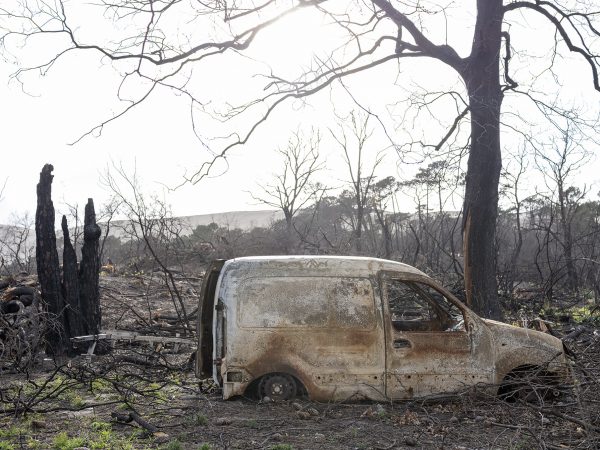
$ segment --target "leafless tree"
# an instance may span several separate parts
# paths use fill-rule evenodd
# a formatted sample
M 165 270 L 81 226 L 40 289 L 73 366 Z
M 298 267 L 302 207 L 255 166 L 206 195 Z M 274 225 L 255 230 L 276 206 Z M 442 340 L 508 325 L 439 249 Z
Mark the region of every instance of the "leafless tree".
M 112 221 L 118 213 L 122 202 L 116 196 L 112 196 L 102 207 L 98 216 L 98 220 L 103 231 L 103 236 L 100 244 L 99 257 L 102 265 L 104 262 L 104 253 L 106 241 L 110 235 Z
M 80 246 L 80 242 L 83 232 L 82 218 L 80 214 L 79 203 L 72 203 L 64 202 L 67 209 L 66 216 L 68 220 L 68 223 L 72 224 L 70 228 L 70 234 L 72 237 L 72 241 L 73 248 L 77 250 Z
M 157 198 L 149 199 L 143 192 L 140 181 L 135 170 L 130 173 L 120 164 L 113 163 L 112 167 L 108 167 L 102 177 L 102 183 L 106 186 L 121 205 L 121 210 L 127 220 L 123 230 L 134 245 L 141 245 L 144 251 L 148 252 L 153 262 L 157 265 L 164 276 L 164 282 L 171 296 L 177 314 L 184 325 L 184 332 L 191 333 L 192 327 L 186 308 L 183 295 L 176 282 L 172 265 L 178 262 L 175 246 L 182 243 L 181 238 L 182 225 L 179 219 L 173 217 L 167 204 Z
M 425 166 L 420 168 L 413 178 L 402 183 L 404 192 L 411 195 L 414 200 L 416 208 L 416 218 L 407 222 L 414 245 L 412 253 L 413 264 L 442 277 L 454 272 L 453 282 L 463 277 L 463 268 L 459 257 L 460 240 L 457 232 L 461 218 L 461 213 L 449 211 L 447 205 L 452 204 L 457 188 L 461 185 L 463 173 L 447 161 L 435 160 Z
M 392 228 L 392 218 L 388 210 L 389 205 L 394 196 L 400 188 L 400 184 L 391 175 L 378 181 L 373 185 L 372 208 L 382 232 L 384 244 L 384 257 L 388 259 L 392 258 L 393 247 Z
M 553 234 L 562 249 L 566 270 L 568 289 L 574 292 L 578 289 L 577 273 L 575 265 L 574 254 L 572 224 L 582 200 L 586 194 L 586 188 L 580 189 L 570 184 L 581 167 L 589 161 L 591 156 L 577 136 L 573 135 L 571 128 L 567 127 L 559 142 L 553 142 L 551 148 L 536 148 L 535 157 L 537 166 L 544 176 L 547 187 L 551 193 L 552 206 L 557 208 L 559 228 L 558 233 L 554 232 L 552 227 L 547 228 L 549 232 Z
M 31 273 L 35 263 L 35 242 L 33 238 L 32 228 L 34 224 L 33 220 L 26 212 L 22 215 L 13 214 L 8 225 L 0 228 L 0 258 L 2 258 L 2 267 L 5 271 L 16 272 L 24 272 Z
M 505 281 L 506 291 L 512 294 L 516 275 L 519 269 L 518 265 L 523 245 L 523 226 L 522 222 L 523 206 L 523 200 L 521 192 L 523 179 L 528 169 L 527 150 L 525 146 L 522 146 L 517 154 L 512 156 L 511 161 L 504 171 L 503 175 L 504 179 L 503 193 L 509 199 L 511 206 L 508 211 L 514 213 L 514 241 L 512 244 L 512 252 L 506 263 L 506 274 Z M 513 223 L 513 217 L 509 215 L 509 220 Z
M 451 86 L 437 97 L 442 101 L 459 91 L 466 105 L 458 108 L 456 116 L 442 120 L 442 132 L 418 144 L 439 150 L 455 139 L 464 121 L 469 121 L 469 151 L 463 211 L 465 282 L 468 302 L 484 316 L 499 317 L 496 274 L 495 240 L 501 158 L 500 134 L 502 105 L 509 96 L 520 95 L 534 99 L 538 108 L 549 106 L 538 99 L 546 89 L 536 84 L 566 79 L 557 62 L 570 53 L 587 65 L 593 88 L 600 92 L 598 53 L 599 26 L 597 4 L 591 0 L 555 2 L 540 0 L 476 0 L 466 10 L 449 2 L 403 2 L 392 0 L 374 0 L 362 2 L 322 1 L 297 1 L 283 5 L 279 2 L 181 2 L 177 0 L 127 0 L 89 5 L 88 14 L 115 22 L 114 34 L 94 41 L 89 34 L 82 33 L 68 3 L 23 0 L 14 7 L 1 9 L 3 33 L 0 37 L 7 56 L 24 42 L 32 46 L 41 37 L 58 46 L 53 53 L 17 71 L 17 78 L 32 70 L 44 73 L 70 53 L 84 51 L 95 52 L 104 61 L 111 62 L 124 78 L 119 91 L 124 107 L 83 135 L 99 134 L 106 125 L 128 113 L 161 89 L 173 90 L 189 99 L 191 110 L 203 113 L 207 109 L 190 80 L 193 66 L 200 66 L 214 55 L 246 51 L 265 28 L 299 10 L 312 8 L 330 19 L 347 38 L 345 45 L 338 45 L 292 80 L 269 73 L 264 95 L 246 104 L 233 107 L 226 116 L 231 117 L 259 110 L 259 117 L 240 133 L 231 134 L 226 144 L 215 151 L 215 158 L 202 165 L 188 180 L 195 183 L 233 147 L 246 143 L 258 127 L 284 102 L 310 96 L 338 82 L 345 83 L 354 75 L 393 62 L 404 64 L 417 59 L 432 60 Z M 532 38 L 517 41 L 523 34 L 510 34 L 513 29 L 526 29 L 537 20 L 550 30 L 544 68 L 530 76 L 530 70 L 518 72 L 512 66 L 532 61 L 527 51 L 532 46 Z M 472 31 L 471 48 L 462 56 L 462 36 L 450 34 L 457 29 Z M 145 83 L 143 93 L 128 97 L 125 87 L 130 79 Z M 130 83 L 138 89 L 141 83 Z
M 348 223 L 353 231 L 353 245 L 358 254 L 363 253 L 363 233 L 366 223 L 366 217 L 373 186 L 375 182 L 375 172 L 385 156 L 383 150 L 376 151 L 368 168 L 367 165 L 368 157 L 372 150 L 367 148 L 367 143 L 372 136 L 373 130 L 369 126 L 370 116 L 357 114 L 353 112 L 347 118 L 349 125 L 340 124 L 339 131 L 330 130 L 331 134 L 342 150 L 343 157 L 349 177 L 349 187 L 343 197 L 348 198 L 347 211 Z
M 276 175 L 273 182 L 259 186 L 261 192 L 257 194 L 251 194 L 254 199 L 266 205 L 280 209 L 283 213 L 286 224 L 286 240 L 285 247 L 288 254 L 293 253 L 294 247 L 293 240 L 294 226 L 293 222 L 296 215 L 312 198 L 316 188 L 312 182 L 315 173 L 322 169 L 323 165 L 319 155 L 319 147 L 321 139 L 319 132 L 313 132 L 307 140 L 297 131 L 290 140 L 285 148 L 277 150 L 283 158 L 283 166 Z

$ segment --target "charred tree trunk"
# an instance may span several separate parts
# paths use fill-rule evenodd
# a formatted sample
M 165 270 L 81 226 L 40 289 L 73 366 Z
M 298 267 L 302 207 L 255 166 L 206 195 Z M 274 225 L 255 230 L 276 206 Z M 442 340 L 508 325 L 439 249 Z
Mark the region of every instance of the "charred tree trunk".
M 51 197 L 52 173 L 54 167 L 50 164 L 46 164 L 42 169 L 37 187 L 37 204 L 35 225 L 36 233 L 36 258 L 38 277 L 42 296 L 51 319 L 51 324 L 46 335 L 46 353 L 54 355 L 62 355 L 68 353 L 71 347 L 69 338 L 70 334 L 69 326 L 65 313 L 65 302 L 61 290 L 59 262 L 56 244 L 55 223 L 55 213 Z
M 37 188 L 36 233 L 36 256 L 38 275 L 43 299 L 51 316 L 52 322 L 46 336 L 47 343 L 46 352 L 57 356 L 68 354 L 72 351 L 71 337 L 80 335 L 95 334 L 99 333 L 101 320 L 99 298 L 99 260 L 98 253 L 101 231 L 96 222 L 93 201 L 89 199 L 85 209 L 84 230 L 84 243 L 82 251 L 81 267 L 78 271 L 76 252 L 70 239 L 66 217 L 63 215 L 61 224 L 64 238 L 63 263 L 63 282 L 61 280 L 55 230 L 55 212 L 51 198 L 51 187 L 53 166 L 47 163 L 42 170 Z
M 76 252 L 71 242 L 66 217 L 62 216 L 62 228 L 64 241 L 63 256 L 63 283 L 62 285 L 64 300 L 65 298 L 67 319 L 70 325 L 71 337 L 83 335 L 87 334 L 85 329 L 82 325 L 80 318 L 80 299 Z
M 497 291 L 495 245 L 496 222 L 498 213 L 498 187 L 501 168 L 500 127 L 500 111 L 503 95 L 500 84 L 499 57 L 502 38 L 501 30 L 503 14 L 501 0 L 478 0 L 478 14 L 472 51 L 463 74 L 468 89 L 471 120 L 471 148 L 469 154 L 465 193 L 463 227 L 465 267 L 465 286 L 468 303 L 484 317 L 499 319 L 501 315 Z
M 293 216 L 292 212 L 288 209 L 284 207 L 284 216 L 286 224 L 285 247 L 285 252 L 289 255 L 294 253 L 293 234 Z
M 79 274 L 79 287 L 80 295 L 79 300 L 81 321 L 86 330 L 86 334 L 96 334 L 99 332 L 101 323 L 101 315 L 99 297 L 99 274 L 100 264 L 98 250 L 99 252 L 99 241 L 101 234 L 101 230 L 96 221 L 93 199 L 88 199 L 85 209 L 84 224 L 84 241 L 82 249 L 82 256 Z

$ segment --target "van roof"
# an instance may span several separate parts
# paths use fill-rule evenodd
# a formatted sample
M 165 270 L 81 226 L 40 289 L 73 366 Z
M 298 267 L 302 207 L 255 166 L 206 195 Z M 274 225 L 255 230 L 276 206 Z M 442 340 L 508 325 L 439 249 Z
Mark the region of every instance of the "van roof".
M 242 257 L 229 260 L 225 264 L 228 269 L 248 269 L 252 266 L 260 266 L 261 268 L 273 270 L 274 269 L 298 268 L 341 271 L 358 275 L 374 274 L 382 270 L 398 271 L 427 276 L 425 273 L 409 265 L 394 261 L 370 257 L 354 256 L 305 255 L 286 255 L 284 256 L 256 256 Z

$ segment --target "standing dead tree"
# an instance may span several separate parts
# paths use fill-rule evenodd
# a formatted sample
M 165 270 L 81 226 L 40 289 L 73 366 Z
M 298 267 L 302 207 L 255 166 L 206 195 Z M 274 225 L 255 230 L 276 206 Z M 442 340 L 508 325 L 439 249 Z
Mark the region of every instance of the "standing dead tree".
M 285 249 L 288 254 L 293 253 L 295 247 L 293 241 L 294 219 L 298 211 L 302 209 L 313 197 L 316 188 L 310 185 L 315 173 L 322 169 L 323 165 L 319 157 L 318 149 L 320 141 L 320 133 L 313 133 L 307 142 L 298 132 L 288 142 L 287 148 L 277 150 L 283 157 L 283 167 L 273 182 L 259 187 L 262 192 L 256 195 L 252 194 L 254 199 L 266 205 L 278 208 L 283 212 L 286 225 L 286 236 Z
M 393 246 L 392 232 L 391 230 L 392 218 L 387 211 L 388 205 L 400 188 L 400 184 L 391 175 L 376 182 L 372 188 L 373 194 L 371 200 L 371 206 L 374 212 L 382 233 L 384 250 L 383 255 L 386 259 L 392 258 Z
M 550 208 L 556 211 L 557 225 L 556 230 L 549 226 L 548 230 L 560 245 L 566 271 L 566 288 L 573 292 L 578 290 L 577 272 L 576 268 L 573 229 L 573 221 L 584 197 L 587 193 L 586 188 L 581 189 L 568 184 L 573 181 L 579 169 L 589 161 L 591 157 L 590 153 L 580 142 L 568 126 L 562 137 L 562 142 L 553 143 L 552 148 L 536 148 L 535 155 L 536 165 L 544 177 L 546 185 L 550 193 Z
M 42 169 L 37 187 L 37 204 L 35 225 L 36 229 L 36 261 L 42 298 L 46 304 L 50 317 L 56 325 L 49 328 L 47 335 L 47 345 L 46 350 L 48 354 L 60 355 L 68 352 L 71 348 L 69 338 L 70 331 L 65 313 L 66 305 L 63 295 L 61 286 L 59 262 L 56 244 L 55 223 L 55 211 L 51 196 L 51 188 L 53 177 L 52 172 L 55 168 L 50 164 L 46 164 Z
M 78 272 L 80 295 L 79 301 L 80 313 L 80 318 L 83 323 L 84 329 L 84 334 L 95 334 L 99 332 L 101 320 L 101 315 L 99 297 L 99 274 L 100 270 L 99 249 L 99 241 L 101 234 L 101 228 L 97 225 L 93 200 L 90 198 L 85 206 L 84 219 L 84 225 L 82 254 L 79 273 Z
M 62 218 L 62 228 L 64 237 L 63 270 L 62 282 L 56 244 L 55 223 L 55 212 L 51 196 L 52 172 L 54 168 L 51 164 L 46 164 L 42 169 L 37 189 L 38 201 L 36 213 L 36 260 L 42 298 L 46 304 L 53 326 L 48 328 L 46 352 L 57 356 L 67 354 L 72 350 L 70 338 L 79 335 L 96 334 L 100 331 L 101 319 L 99 296 L 99 270 L 98 243 L 101 232 L 96 222 L 93 201 L 89 198 L 85 209 L 84 226 L 84 241 L 80 269 L 78 269 L 76 252 L 71 242 L 66 217 Z
M 349 131 L 341 123 L 339 133 L 330 130 L 333 138 L 342 149 L 343 159 L 350 178 L 348 187 L 341 196 L 347 211 L 348 223 L 354 233 L 351 244 L 358 254 L 363 254 L 363 233 L 367 225 L 366 221 L 372 191 L 375 180 L 375 172 L 385 156 L 383 151 L 376 152 L 369 168 L 365 167 L 365 160 L 370 153 L 367 149 L 367 143 L 373 134 L 373 130 L 369 128 L 369 115 L 364 116 L 351 113 L 349 119 L 350 124 Z
M 120 206 L 120 210 L 127 219 L 123 231 L 129 240 L 139 247 L 142 252 L 147 252 L 153 264 L 157 266 L 164 277 L 164 283 L 170 294 L 176 313 L 183 326 L 184 334 L 191 334 L 193 329 L 184 301 L 184 294 L 177 285 L 172 265 L 179 262 L 181 246 L 186 245 L 181 238 L 182 225 L 180 220 L 172 216 L 169 206 L 158 198 L 148 198 L 142 191 L 140 182 L 135 171 L 128 174 L 122 164 L 117 165 L 113 163 L 112 168 L 107 168 L 101 181 L 111 193 Z
M 0 271 L 9 273 L 22 272 L 31 273 L 34 266 L 34 248 L 32 232 L 33 223 L 28 213 L 21 216 L 13 215 L 9 224 L 0 229 Z

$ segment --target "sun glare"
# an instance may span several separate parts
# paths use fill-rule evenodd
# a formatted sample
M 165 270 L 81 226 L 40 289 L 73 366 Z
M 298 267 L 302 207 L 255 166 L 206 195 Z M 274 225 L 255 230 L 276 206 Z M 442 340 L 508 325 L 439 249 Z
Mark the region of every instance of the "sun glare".
M 339 42 L 339 29 L 314 8 L 306 8 L 298 11 L 282 19 L 265 30 L 255 44 L 254 51 L 258 59 L 266 61 L 274 68 L 285 71 L 309 65 L 314 57 L 323 57 L 327 55 L 335 48 L 336 42 Z

